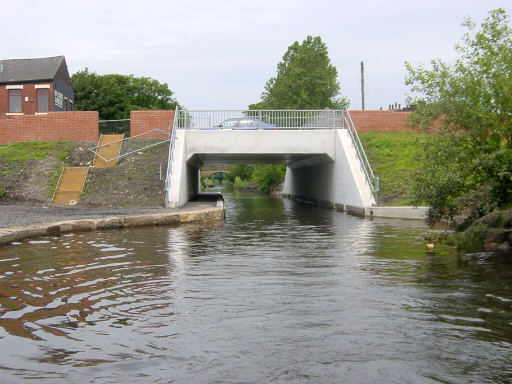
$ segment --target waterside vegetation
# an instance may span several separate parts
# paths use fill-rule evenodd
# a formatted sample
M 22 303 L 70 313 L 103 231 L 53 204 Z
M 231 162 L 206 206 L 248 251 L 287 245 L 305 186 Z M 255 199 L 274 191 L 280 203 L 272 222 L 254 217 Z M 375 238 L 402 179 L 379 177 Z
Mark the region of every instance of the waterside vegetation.
M 411 86 L 413 95 L 409 101 L 417 105 L 417 111 L 411 114 L 411 124 L 425 133 L 431 133 L 423 143 L 418 159 L 418 164 L 413 181 L 413 199 L 417 202 L 426 202 L 429 207 L 428 222 L 432 224 L 440 220 L 451 221 L 460 216 L 465 218 L 459 229 L 468 232 L 466 238 L 472 241 L 463 241 L 459 244 L 474 247 L 476 242 L 483 248 L 501 238 L 503 242 L 502 248 L 511 248 L 510 223 L 507 213 L 512 204 L 512 30 L 509 17 L 503 9 L 497 9 L 490 12 L 478 29 L 469 17 L 463 24 L 467 31 L 460 44 L 455 47 L 458 57 L 454 64 L 448 64 L 440 60 L 433 60 L 430 67 L 406 65 L 408 72 L 407 84 Z M 501 235 L 495 236 L 499 228 Z

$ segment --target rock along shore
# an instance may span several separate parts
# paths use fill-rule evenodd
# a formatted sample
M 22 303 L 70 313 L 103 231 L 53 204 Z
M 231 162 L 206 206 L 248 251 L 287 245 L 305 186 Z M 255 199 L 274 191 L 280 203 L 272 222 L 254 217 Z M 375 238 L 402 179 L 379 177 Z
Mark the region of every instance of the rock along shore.
M 102 217 L 91 217 L 79 219 L 66 219 L 62 220 L 12 226 L 4 228 L 0 228 L 0 245 L 5 245 L 28 238 L 40 236 L 53 236 L 71 232 L 89 231 L 109 229 L 118 229 L 142 226 L 175 225 L 183 223 L 200 222 L 224 219 L 225 211 L 223 200 L 218 200 L 207 207 L 201 206 L 188 209 L 174 210 L 155 210 L 149 213 L 137 214 L 124 213 L 120 215 L 109 214 L 105 212 L 100 215 Z M 87 215 L 94 215 L 94 212 L 86 211 Z

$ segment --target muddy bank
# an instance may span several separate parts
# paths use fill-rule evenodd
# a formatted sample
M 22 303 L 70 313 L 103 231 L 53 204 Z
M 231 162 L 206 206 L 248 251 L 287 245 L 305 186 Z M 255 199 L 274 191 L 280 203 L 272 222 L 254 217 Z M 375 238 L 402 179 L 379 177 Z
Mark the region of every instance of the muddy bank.
M 80 201 L 74 209 L 158 208 L 163 208 L 165 204 L 164 188 L 168 154 L 168 144 L 164 143 L 147 149 L 141 149 L 145 146 L 161 142 L 154 140 L 141 140 L 137 141 L 125 141 L 121 154 L 131 153 L 121 159 L 116 167 L 102 168 L 90 168 Z M 64 167 L 75 166 L 87 166 L 92 164 L 94 155 L 89 149 L 96 144 L 91 142 L 31 142 L 27 143 L 15 143 L 11 146 L 0 149 L 0 203 L 13 204 L 50 205 L 60 175 Z

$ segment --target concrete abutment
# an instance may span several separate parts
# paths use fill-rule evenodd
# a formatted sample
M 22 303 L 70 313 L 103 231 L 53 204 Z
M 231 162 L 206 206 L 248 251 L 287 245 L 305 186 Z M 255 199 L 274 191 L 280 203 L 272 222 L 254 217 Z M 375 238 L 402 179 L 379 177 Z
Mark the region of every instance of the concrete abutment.
M 219 165 L 241 163 L 287 163 L 287 168 L 283 192 L 284 196 L 291 196 L 304 200 L 318 203 L 331 208 L 343 209 L 347 206 L 356 207 L 363 211 L 375 204 L 371 189 L 367 182 L 347 129 L 316 129 L 314 130 L 254 130 L 248 131 L 226 130 L 177 130 L 172 164 L 170 168 L 170 181 L 167 193 L 167 204 L 171 207 L 179 207 L 183 205 L 199 192 L 200 184 L 199 168 L 204 165 Z

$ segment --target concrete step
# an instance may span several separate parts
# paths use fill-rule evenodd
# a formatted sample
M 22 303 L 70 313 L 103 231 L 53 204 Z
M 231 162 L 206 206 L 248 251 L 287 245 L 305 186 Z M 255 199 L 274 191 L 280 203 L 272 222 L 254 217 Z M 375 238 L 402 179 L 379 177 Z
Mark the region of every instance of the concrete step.
M 76 192 L 76 191 L 81 192 L 83 185 L 82 183 L 61 183 L 60 187 L 62 192 L 63 191 Z
M 78 203 L 88 171 L 88 167 L 68 167 L 63 169 L 53 200 L 53 205 L 73 205 Z
M 53 204 L 56 205 L 75 205 L 73 204 L 69 204 L 74 202 L 78 203 L 80 196 L 80 191 L 76 192 L 77 191 L 57 191 L 54 196 Z
M 113 134 L 109 135 L 104 135 L 102 134 L 99 139 L 97 153 L 103 157 L 104 159 L 109 160 L 117 157 L 120 153 L 122 145 L 123 134 L 117 135 Z M 103 160 L 100 156 L 95 156 L 93 164 L 94 167 L 111 167 L 117 165 L 118 159 L 107 161 Z

